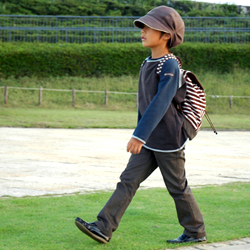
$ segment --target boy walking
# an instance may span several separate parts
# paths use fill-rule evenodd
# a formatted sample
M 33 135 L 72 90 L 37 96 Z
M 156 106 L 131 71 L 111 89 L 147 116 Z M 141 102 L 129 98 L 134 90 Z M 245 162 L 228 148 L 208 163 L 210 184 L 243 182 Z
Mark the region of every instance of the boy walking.
M 139 98 L 138 123 L 136 128 L 130 140 L 127 145 L 127 151 L 132 153 L 126 168 L 121 175 L 115 191 L 101 211 L 99 213 L 95 222 L 89 223 L 77 217 L 75 221 L 76 225 L 81 231 L 95 240 L 102 243 L 108 243 L 112 237 L 112 233 L 116 230 L 123 215 L 140 185 L 157 167 L 159 167 L 163 177 L 166 186 L 170 194 L 174 200 L 180 225 L 184 226 L 184 231 L 182 235 L 172 240 L 166 240 L 171 243 L 196 242 L 206 241 L 206 236 L 204 223 L 201 212 L 188 184 L 185 175 L 185 170 L 184 165 L 185 161 L 184 146 L 188 139 L 182 128 L 184 118 L 176 109 L 172 101 L 177 94 L 180 83 L 180 69 L 178 61 L 174 55 L 168 50 L 182 43 L 184 35 L 184 22 L 178 13 L 173 9 L 166 6 L 159 6 L 150 11 L 144 16 L 134 21 L 135 26 L 141 28 L 141 37 L 143 46 L 151 48 L 151 56 L 146 59 L 143 63 L 140 70 L 138 94 Z

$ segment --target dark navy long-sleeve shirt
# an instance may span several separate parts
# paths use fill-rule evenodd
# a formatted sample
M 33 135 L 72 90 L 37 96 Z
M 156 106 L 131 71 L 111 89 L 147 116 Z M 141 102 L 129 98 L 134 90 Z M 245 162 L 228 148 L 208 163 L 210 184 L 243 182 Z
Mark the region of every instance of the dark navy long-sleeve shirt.
M 177 151 L 183 148 L 187 139 L 187 138 L 182 129 L 183 121 L 183 117 L 176 109 L 172 101 L 180 85 L 180 71 L 178 63 L 175 59 L 170 59 L 164 62 L 159 75 L 157 73 L 157 68 L 162 58 L 156 59 L 151 59 L 150 57 L 145 60 L 140 70 L 139 81 L 138 96 L 139 100 L 138 119 L 138 123 L 133 135 L 133 137 L 143 142 L 145 147 L 152 150 L 162 152 L 170 152 Z

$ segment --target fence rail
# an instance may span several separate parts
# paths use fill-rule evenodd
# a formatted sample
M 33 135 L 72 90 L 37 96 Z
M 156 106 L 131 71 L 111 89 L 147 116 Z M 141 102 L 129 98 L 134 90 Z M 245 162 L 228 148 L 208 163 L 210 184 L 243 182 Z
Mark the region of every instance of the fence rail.
M 80 43 L 118 42 L 122 43 L 141 42 L 139 28 L 134 27 L 133 21 L 139 17 L 133 16 L 114 16 L 53 16 L 9 15 L 0 15 L 0 41 L 5 42 L 21 41 L 30 42 L 44 42 L 55 43 L 59 42 Z M 250 39 L 250 17 L 182 17 L 185 23 L 186 31 L 184 41 L 195 42 L 203 42 L 207 43 L 214 42 L 239 43 L 249 43 Z
M 8 104 L 8 95 L 9 89 L 31 90 L 35 90 L 39 91 L 39 96 L 38 94 L 39 99 L 38 100 L 38 105 L 42 105 L 42 92 L 45 91 L 49 91 L 68 92 L 72 92 L 72 104 L 73 108 L 75 105 L 75 98 L 76 92 L 91 93 L 100 93 L 104 94 L 104 102 L 105 106 L 108 106 L 108 95 L 111 94 L 130 95 L 135 95 L 136 97 L 136 102 L 135 100 L 136 106 L 137 108 L 138 106 L 138 94 L 136 93 L 125 92 L 107 91 L 109 90 L 99 91 L 81 90 L 74 89 L 74 88 L 70 90 L 71 89 L 55 89 L 41 88 L 43 87 L 37 88 L 18 87 L 6 86 L 0 86 L 0 88 L 4 88 L 4 104 Z
M 0 86 L 0 89 L 4 87 L 4 104 L 8 104 L 8 89 L 32 90 L 36 90 L 39 91 L 38 100 L 38 105 L 42 105 L 42 92 L 45 91 L 69 92 L 72 92 L 72 105 L 74 108 L 75 104 L 75 100 L 76 94 L 77 92 L 90 93 L 98 93 L 103 94 L 103 102 L 105 106 L 108 106 L 108 96 L 109 94 L 130 95 L 135 95 L 136 97 L 135 103 L 137 108 L 138 108 L 138 95 L 137 93 L 129 92 L 121 92 L 104 90 L 100 91 L 98 90 L 94 91 L 86 90 L 68 89 L 51 89 L 41 87 L 37 88 L 17 87 L 7 86 L 8 85 L 4 86 Z M 206 97 L 210 97 L 214 99 L 219 98 L 228 98 L 229 100 L 229 105 L 231 109 L 233 106 L 233 99 L 235 98 L 239 98 L 250 99 L 250 96 L 243 96 L 223 95 L 206 95 Z

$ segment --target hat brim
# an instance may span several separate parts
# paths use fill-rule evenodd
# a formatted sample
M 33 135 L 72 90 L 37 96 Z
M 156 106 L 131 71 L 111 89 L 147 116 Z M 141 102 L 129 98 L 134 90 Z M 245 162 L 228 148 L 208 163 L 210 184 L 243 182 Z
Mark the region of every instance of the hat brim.
M 145 25 L 151 28 L 156 30 L 161 31 L 168 33 L 172 33 L 168 30 L 167 30 L 165 25 L 163 24 L 158 20 L 156 18 L 149 15 L 146 15 L 140 18 L 135 20 L 134 23 L 135 26 L 141 29 L 143 29 Z

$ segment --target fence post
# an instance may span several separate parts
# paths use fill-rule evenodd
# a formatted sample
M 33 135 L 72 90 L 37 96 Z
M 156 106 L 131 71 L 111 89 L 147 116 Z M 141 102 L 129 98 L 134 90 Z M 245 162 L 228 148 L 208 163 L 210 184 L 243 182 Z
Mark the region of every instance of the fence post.
M 40 87 L 39 90 L 39 107 L 42 103 L 42 87 Z
M 5 85 L 5 89 L 4 98 L 4 104 L 7 104 L 8 94 L 8 87 L 9 86 Z
M 72 106 L 75 107 L 75 89 L 73 87 L 72 92 Z
M 109 105 L 108 104 L 108 90 L 105 90 L 105 106 Z
M 233 104 L 233 95 L 230 95 L 230 108 L 232 108 Z

